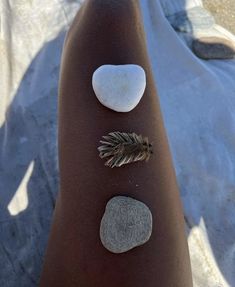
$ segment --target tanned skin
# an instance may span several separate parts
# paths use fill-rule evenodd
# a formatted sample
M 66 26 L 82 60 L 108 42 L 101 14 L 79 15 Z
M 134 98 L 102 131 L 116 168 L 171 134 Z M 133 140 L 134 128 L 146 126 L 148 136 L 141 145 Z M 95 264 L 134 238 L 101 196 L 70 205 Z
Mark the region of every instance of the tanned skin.
M 57 201 L 51 232 L 39 287 L 192 287 L 192 280 L 187 242 L 185 233 L 182 209 L 176 179 L 163 122 L 158 98 L 147 53 L 142 21 L 137 0 L 87 0 L 73 22 L 66 39 L 63 52 L 60 81 L 59 102 L 59 144 L 60 190 Z M 150 208 L 153 218 L 153 231 L 150 239 L 146 244 L 121 254 L 114 254 L 104 248 L 99 237 L 100 222 L 108 200 L 117 195 L 129 196 L 143 202 Z M 146 89 L 143 97 L 135 109 L 127 113 L 119 113 L 106 108 L 97 100 L 92 87 L 92 75 L 97 68 L 105 64 L 137 64 L 145 69 L 147 80 Z M 134 132 L 148 137 L 153 144 L 154 153 L 148 162 L 139 162 L 112 169 L 104 165 L 104 160 L 100 159 L 97 148 L 102 137 L 112 131 Z

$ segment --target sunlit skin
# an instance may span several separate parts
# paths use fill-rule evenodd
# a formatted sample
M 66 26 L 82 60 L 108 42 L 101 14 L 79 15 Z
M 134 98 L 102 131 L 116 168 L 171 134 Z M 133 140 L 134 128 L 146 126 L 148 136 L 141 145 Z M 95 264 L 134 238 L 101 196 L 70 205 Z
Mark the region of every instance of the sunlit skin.
M 75 19 L 65 42 L 62 60 L 59 93 L 59 144 L 60 190 L 56 205 L 49 241 L 39 287 L 152 287 L 192 287 L 192 281 L 189 257 L 182 210 L 176 179 L 163 122 L 158 98 L 147 54 L 144 33 L 137 0 L 87 0 Z M 129 196 L 145 203 L 152 212 L 153 220 L 152 235 L 147 243 L 122 254 L 114 254 L 104 248 L 99 237 L 100 222 L 107 203 L 111 198 L 118 195 Z M 103 106 L 97 99 L 92 88 L 92 75 L 97 68 L 105 64 L 138 64 L 146 71 L 146 89 L 142 99 L 132 111 L 125 113 L 115 112 Z M 104 165 L 104 160 L 99 157 L 98 147 L 103 136 L 113 131 L 134 132 L 148 137 L 153 146 L 153 153 L 148 162 L 142 161 L 124 165 L 119 168 L 111 168 Z

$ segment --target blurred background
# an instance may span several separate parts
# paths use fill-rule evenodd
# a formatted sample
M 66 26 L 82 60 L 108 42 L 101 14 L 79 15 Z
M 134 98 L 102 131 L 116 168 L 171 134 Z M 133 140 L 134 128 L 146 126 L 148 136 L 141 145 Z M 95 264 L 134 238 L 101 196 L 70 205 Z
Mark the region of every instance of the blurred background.
M 235 34 L 235 1 L 233 0 L 203 0 L 204 7 L 210 11 L 213 15 L 215 18 L 216 22 L 225 28 L 226 28 Z

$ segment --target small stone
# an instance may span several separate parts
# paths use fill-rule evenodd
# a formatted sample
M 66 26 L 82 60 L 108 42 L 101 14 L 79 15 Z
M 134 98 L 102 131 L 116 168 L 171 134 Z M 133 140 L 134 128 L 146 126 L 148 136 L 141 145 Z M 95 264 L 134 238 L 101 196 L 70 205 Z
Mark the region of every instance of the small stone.
M 122 196 L 118 196 L 113 198 L 107 203 L 106 207 L 105 212 L 101 221 L 100 230 L 100 238 L 103 245 L 108 250 L 113 253 L 122 253 L 130 250 L 138 246 L 142 245 L 148 241 L 151 235 L 152 231 L 152 216 L 151 212 L 147 206 L 143 203 L 139 201 L 129 197 Z
M 224 38 L 214 37 L 200 37 L 202 38 L 195 39 L 192 44 L 192 48 L 194 53 L 200 58 L 205 59 L 230 59 L 234 58 L 235 54 L 235 44 L 228 40 Z
M 128 112 L 135 108 L 138 104 L 142 97 L 144 93 L 146 85 L 146 79 L 145 72 L 141 66 L 132 64 L 128 64 L 126 65 L 104 65 L 98 68 L 94 73 L 92 78 L 92 82 L 93 88 L 98 100 L 106 107 L 111 109 L 117 112 Z

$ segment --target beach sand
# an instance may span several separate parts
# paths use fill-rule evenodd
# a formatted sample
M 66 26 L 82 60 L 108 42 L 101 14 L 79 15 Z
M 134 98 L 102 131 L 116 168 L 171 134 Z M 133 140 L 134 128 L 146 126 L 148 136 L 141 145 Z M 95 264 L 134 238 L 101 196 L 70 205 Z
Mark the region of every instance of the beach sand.
M 203 0 L 204 7 L 210 11 L 213 15 L 215 18 L 217 24 L 219 24 L 234 34 L 235 34 L 235 1 L 233 0 Z

